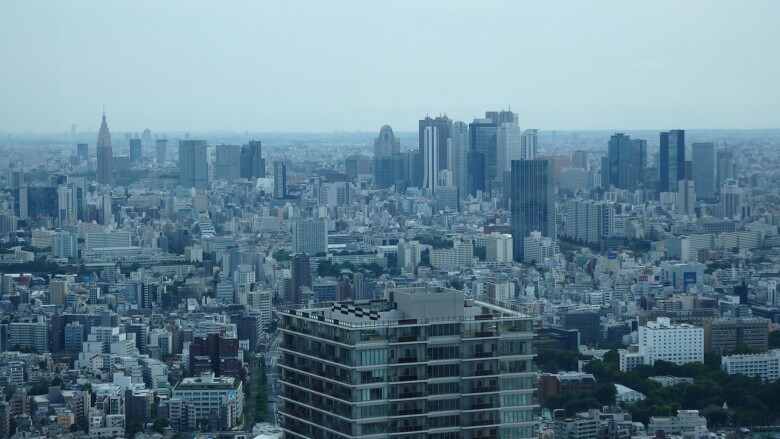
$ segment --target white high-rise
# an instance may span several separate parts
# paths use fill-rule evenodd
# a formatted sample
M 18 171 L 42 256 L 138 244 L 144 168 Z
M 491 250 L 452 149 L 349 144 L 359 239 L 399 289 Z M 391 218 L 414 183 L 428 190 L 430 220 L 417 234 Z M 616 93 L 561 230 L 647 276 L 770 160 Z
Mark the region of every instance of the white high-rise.
M 538 150 L 538 130 L 534 129 L 527 129 L 522 133 L 521 144 L 521 160 L 534 160 L 537 154 Z
M 424 128 L 423 139 L 423 164 L 424 168 L 423 181 L 423 188 L 435 191 L 437 181 L 439 166 L 439 133 L 437 127 L 429 126 Z

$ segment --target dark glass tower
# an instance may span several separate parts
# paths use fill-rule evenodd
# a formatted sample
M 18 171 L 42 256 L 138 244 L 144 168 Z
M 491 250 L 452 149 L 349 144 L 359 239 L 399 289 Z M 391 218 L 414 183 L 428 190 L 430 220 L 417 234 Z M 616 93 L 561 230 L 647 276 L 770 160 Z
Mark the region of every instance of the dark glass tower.
M 484 169 L 482 173 L 484 180 L 479 186 L 488 192 L 491 188 L 491 183 L 497 178 L 497 163 L 498 145 L 497 141 L 498 127 L 497 123 L 489 119 L 478 119 L 469 125 L 470 143 L 470 150 L 481 153 L 483 156 Z
M 660 132 L 659 192 L 676 192 L 678 187 L 678 181 L 685 179 L 685 130 L 672 130 L 668 132 Z
M 697 198 L 702 199 L 712 199 L 715 195 L 715 147 L 713 142 L 706 142 L 704 143 L 692 143 L 692 168 L 693 180 L 695 185 Z
M 622 133 L 615 133 L 610 139 L 608 146 L 608 184 L 616 188 L 634 191 L 643 184 L 643 171 L 646 166 L 647 148 L 646 140 L 636 139 L 631 139 L 629 136 Z
M 241 147 L 241 152 L 240 177 L 242 178 L 249 179 L 264 178 L 266 174 L 265 165 L 265 160 L 262 156 L 261 142 L 253 140 Z
M 553 188 L 552 175 L 550 163 L 546 160 L 513 160 L 511 164 L 511 178 L 512 182 L 511 195 L 511 224 L 513 240 L 513 253 L 515 261 L 522 261 L 524 252 L 524 238 L 528 237 L 532 231 L 539 231 L 545 237 L 555 237 L 555 223 Z

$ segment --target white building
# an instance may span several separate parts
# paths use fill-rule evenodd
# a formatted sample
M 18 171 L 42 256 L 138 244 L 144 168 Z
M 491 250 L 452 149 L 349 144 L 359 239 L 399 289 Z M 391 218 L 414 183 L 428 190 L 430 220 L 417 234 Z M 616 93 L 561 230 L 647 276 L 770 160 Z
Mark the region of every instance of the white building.
M 486 261 L 490 262 L 511 263 L 513 260 L 512 256 L 513 246 L 513 239 L 511 234 L 503 234 L 496 232 L 494 232 L 486 237 Z
M 735 355 L 722 357 L 721 366 L 724 371 L 729 374 L 740 374 L 753 377 L 759 377 L 766 382 L 771 382 L 780 379 L 780 349 L 775 349 L 765 353 L 746 355 Z
M 535 261 L 540 264 L 544 262 L 546 258 L 550 258 L 558 253 L 558 247 L 555 239 L 548 237 L 543 237 L 539 231 L 533 231 L 529 237 L 524 238 L 523 256 L 523 260 L 527 262 Z
M 173 390 L 173 397 L 187 401 L 194 406 L 194 413 L 197 420 L 207 419 L 214 410 L 217 414 L 226 408 L 230 414 L 232 425 L 240 424 L 243 413 L 243 393 L 241 381 L 233 377 L 216 377 L 210 372 L 197 377 L 184 378 Z
M 660 317 L 655 322 L 650 321 L 644 326 L 639 326 L 639 352 L 645 355 L 645 364 L 652 365 L 659 359 L 681 365 L 693 362 L 703 362 L 704 350 L 704 332 L 703 328 L 687 324 L 671 324 L 670 318 Z
M 651 417 L 648 426 L 648 433 L 655 434 L 658 430 L 662 430 L 668 435 L 681 435 L 687 432 L 694 432 L 703 429 L 706 433 L 706 418 L 699 415 L 698 410 L 677 410 L 677 416 L 671 417 Z

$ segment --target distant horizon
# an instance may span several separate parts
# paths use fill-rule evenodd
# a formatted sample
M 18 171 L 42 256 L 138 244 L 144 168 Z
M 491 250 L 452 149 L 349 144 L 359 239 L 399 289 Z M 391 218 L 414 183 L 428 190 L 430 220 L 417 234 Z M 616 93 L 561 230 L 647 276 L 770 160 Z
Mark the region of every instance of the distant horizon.
M 161 132 L 373 132 L 386 123 L 399 131 L 415 131 L 417 119 L 442 114 L 467 122 L 489 111 L 511 108 L 519 117 L 521 127 L 566 131 L 636 131 L 648 128 L 619 128 L 639 125 L 655 127 L 734 127 L 728 129 L 775 129 L 780 121 L 780 56 L 780 1 L 758 0 L 745 3 L 717 0 L 632 2 L 603 0 L 593 2 L 490 0 L 478 4 L 461 0 L 432 0 L 420 3 L 406 0 L 261 2 L 237 0 L 229 5 L 198 0 L 185 3 L 142 0 L 131 2 L 8 1 L 0 3 L 0 51 L 3 55 L 3 79 L 0 83 L 0 131 L 14 133 L 67 133 L 71 124 L 97 131 L 103 106 L 113 132 L 132 132 L 146 128 Z

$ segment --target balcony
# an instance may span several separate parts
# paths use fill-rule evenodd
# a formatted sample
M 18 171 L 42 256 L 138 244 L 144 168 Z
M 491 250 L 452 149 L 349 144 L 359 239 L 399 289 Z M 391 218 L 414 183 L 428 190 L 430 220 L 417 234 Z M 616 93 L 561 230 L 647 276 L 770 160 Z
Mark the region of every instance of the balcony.
M 403 399 L 418 398 L 423 397 L 423 392 L 400 392 L 398 395 L 398 399 Z
M 474 354 L 474 358 L 491 358 L 495 356 L 494 352 L 477 352 Z
M 487 369 L 480 369 L 482 370 L 478 370 L 474 371 L 474 376 L 486 376 L 495 375 L 496 371 L 495 370 Z
M 418 362 L 418 357 L 416 356 L 413 356 L 409 357 L 402 357 L 398 359 L 398 363 L 413 363 Z
M 412 375 L 402 375 L 398 377 L 398 381 L 415 381 L 419 379 L 418 376 L 419 375 L 414 374 Z
M 469 390 L 471 391 L 466 393 L 482 393 L 497 392 L 499 387 L 495 386 L 485 386 L 483 387 L 475 387 Z

